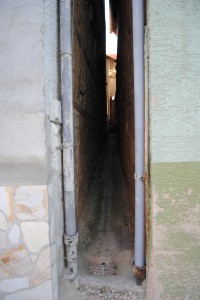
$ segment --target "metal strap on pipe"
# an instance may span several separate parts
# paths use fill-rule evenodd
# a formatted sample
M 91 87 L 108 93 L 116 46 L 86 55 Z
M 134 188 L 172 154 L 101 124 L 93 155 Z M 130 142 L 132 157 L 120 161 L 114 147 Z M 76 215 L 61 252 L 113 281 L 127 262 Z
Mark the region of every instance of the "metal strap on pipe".
M 134 174 L 134 179 L 136 180 L 140 180 L 144 181 L 144 177 L 145 176 L 141 175 Z

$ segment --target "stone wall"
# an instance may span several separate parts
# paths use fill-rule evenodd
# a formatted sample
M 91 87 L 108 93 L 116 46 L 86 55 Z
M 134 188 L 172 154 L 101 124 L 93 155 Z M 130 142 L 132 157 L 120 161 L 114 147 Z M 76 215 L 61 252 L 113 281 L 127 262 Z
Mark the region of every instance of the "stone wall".
M 103 1 L 91 1 L 77 0 L 73 2 L 74 4 L 74 31 L 73 35 L 74 41 L 73 59 L 74 69 L 73 73 L 74 79 L 74 123 L 75 163 L 75 184 L 77 204 L 77 215 L 80 215 L 82 207 L 83 207 L 88 185 L 94 169 L 98 161 L 99 156 L 104 145 L 106 129 L 106 91 L 105 48 L 105 32 L 104 9 L 104 5 Z
M 124 1 L 119 1 L 118 32 L 118 45 L 117 68 L 117 100 L 116 98 L 117 106 L 118 137 L 120 155 L 121 159 L 122 167 L 125 178 L 127 185 L 129 197 L 129 202 L 132 213 L 135 205 L 133 204 L 134 198 L 134 118 L 134 106 L 133 83 L 133 56 L 132 33 L 132 8 L 130 0 L 126 0 Z
M 200 109 L 199 103 L 200 91 L 200 21 L 199 17 L 200 11 L 199 1 L 194 0 L 190 1 L 182 0 L 165 2 L 158 0 L 149 0 L 148 7 L 147 31 L 149 44 L 149 99 L 150 121 L 150 157 L 151 193 L 150 197 L 151 215 L 151 234 L 147 292 L 147 299 L 200 299 L 200 281 L 198 275 L 200 271 L 200 232 L 199 228 L 200 200 L 199 184 L 200 180 L 200 125 L 199 121 Z
M 45 185 L 40 186 L 1 187 L 0 188 L 0 198 L 1 200 L 0 215 L 0 299 L 10 300 L 25 299 L 34 299 L 35 296 L 38 299 L 52 299 L 51 269 L 51 265 L 49 241 L 49 233 L 48 216 L 47 189 Z M 43 290 L 42 295 L 37 294 Z
M 62 214 L 61 158 L 60 148 L 60 106 L 58 88 L 58 30 L 57 1 L 30 0 L 10 1 L 1 1 L 0 20 L 0 25 L 2 29 L 0 35 L 1 64 L 0 85 L 1 92 L 0 97 L 1 106 L 0 115 L 0 141 L 1 145 L 0 154 L 0 299 L 4 300 L 33 299 L 44 300 L 58 299 L 58 276 L 62 272 L 64 262 L 62 240 L 63 233 Z

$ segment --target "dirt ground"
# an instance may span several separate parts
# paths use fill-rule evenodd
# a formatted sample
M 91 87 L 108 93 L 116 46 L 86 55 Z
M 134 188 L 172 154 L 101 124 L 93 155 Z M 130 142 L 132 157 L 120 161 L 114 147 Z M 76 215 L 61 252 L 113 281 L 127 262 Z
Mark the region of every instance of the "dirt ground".
M 115 134 L 109 134 L 108 141 L 98 165 L 94 172 L 88 192 L 86 202 L 78 223 L 79 241 L 78 257 L 79 275 L 77 279 L 73 284 L 64 282 L 65 289 L 74 291 L 70 297 L 69 293 L 64 299 L 81 299 L 85 300 L 100 299 L 144 299 L 145 281 L 141 286 L 137 286 L 135 280 L 132 270 L 132 264 L 134 255 L 133 250 L 134 246 L 133 241 L 133 212 L 129 212 L 126 188 L 121 168 L 117 147 Z

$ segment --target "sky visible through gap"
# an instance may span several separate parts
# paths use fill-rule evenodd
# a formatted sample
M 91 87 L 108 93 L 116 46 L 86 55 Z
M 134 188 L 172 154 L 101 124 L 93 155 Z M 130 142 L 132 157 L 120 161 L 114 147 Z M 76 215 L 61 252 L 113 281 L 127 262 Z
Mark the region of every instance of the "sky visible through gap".
M 114 33 L 110 33 L 110 21 L 109 4 L 109 0 L 105 0 L 105 7 L 106 25 L 106 53 L 107 55 L 112 54 L 117 54 L 117 38 L 115 34 Z

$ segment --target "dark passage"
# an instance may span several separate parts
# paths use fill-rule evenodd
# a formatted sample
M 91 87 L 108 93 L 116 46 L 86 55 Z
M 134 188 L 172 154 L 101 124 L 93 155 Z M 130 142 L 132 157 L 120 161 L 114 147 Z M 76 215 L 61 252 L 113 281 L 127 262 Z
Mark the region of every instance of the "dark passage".
M 79 269 L 80 273 L 84 277 L 86 281 L 94 280 L 99 284 L 108 284 L 116 288 L 120 286 L 124 289 L 130 289 L 133 285 L 133 274 L 131 268 L 131 263 L 133 255 L 133 212 L 129 210 L 128 203 L 128 196 L 121 168 L 116 139 L 116 134 L 109 134 L 107 143 L 93 175 L 91 181 L 88 191 L 84 208 L 80 217 L 79 228 Z M 116 273 L 116 275 L 111 274 Z
M 73 77 L 74 139 L 75 182 L 76 204 L 77 230 L 79 234 L 78 251 L 78 275 L 80 275 L 80 282 L 86 287 L 93 285 L 119 290 L 121 294 L 124 290 L 131 291 L 129 299 L 141 299 L 141 296 L 135 297 L 144 291 L 135 285 L 132 269 L 134 241 L 134 157 L 133 82 L 132 29 L 131 0 L 116 1 L 117 16 L 118 52 L 116 61 L 106 69 L 106 59 L 108 64 L 108 57 L 105 51 L 105 21 L 104 0 L 89 1 L 83 0 L 76 0 L 72 2 L 74 7 L 73 22 Z M 116 92 L 106 96 L 106 87 L 112 89 L 111 83 L 107 80 L 116 73 Z M 107 105 L 110 98 L 111 106 Z M 94 300 L 98 299 L 95 293 Z

